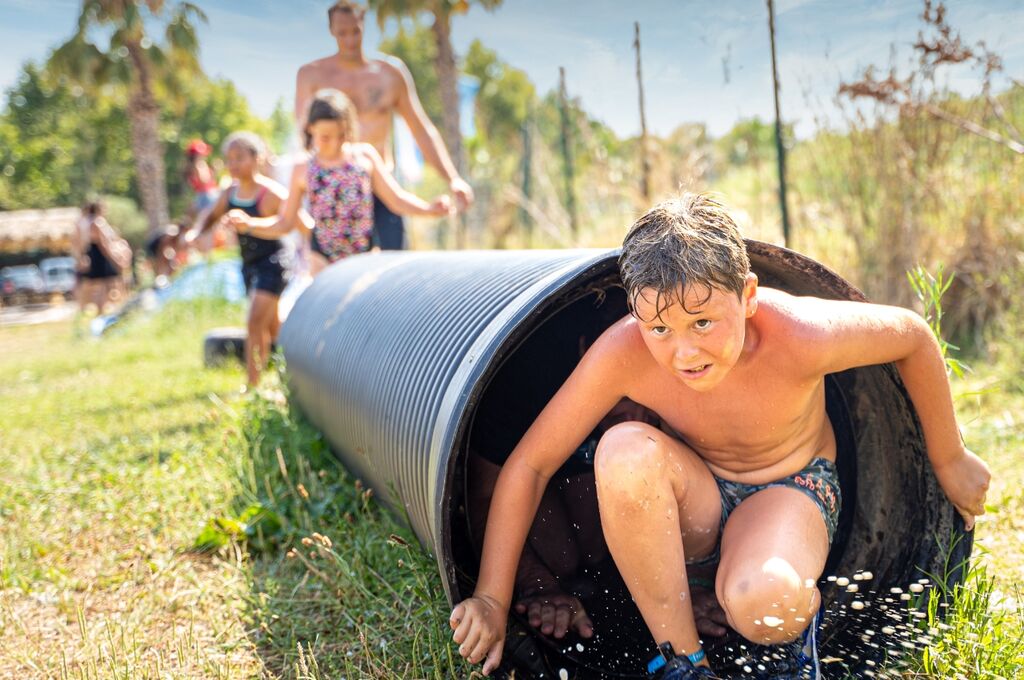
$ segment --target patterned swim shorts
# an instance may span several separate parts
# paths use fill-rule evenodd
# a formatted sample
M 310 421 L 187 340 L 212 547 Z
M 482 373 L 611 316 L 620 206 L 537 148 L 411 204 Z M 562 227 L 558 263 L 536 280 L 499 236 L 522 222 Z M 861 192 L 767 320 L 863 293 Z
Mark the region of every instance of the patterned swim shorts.
M 720 526 L 720 537 L 729 516 L 742 501 L 753 494 L 767 488 L 779 486 L 793 488 L 805 494 L 818 506 L 826 526 L 830 546 L 837 528 L 841 501 L 841 492 L 836 464 L 826 458 L 814 458 L 806 467 L 793 475 L 765 484 L 748 484 L 715 477 L 722 500 L 722 512 Z M 702 565 L 716 563 L 719 557 L 718 546 L 710 556 L 686 562 L 693 565 Z

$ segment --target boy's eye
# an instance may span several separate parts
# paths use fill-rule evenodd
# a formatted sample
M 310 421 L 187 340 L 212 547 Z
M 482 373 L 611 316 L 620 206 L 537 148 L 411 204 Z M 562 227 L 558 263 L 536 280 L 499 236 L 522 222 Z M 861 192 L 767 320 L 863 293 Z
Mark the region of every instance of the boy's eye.
M 655 326 L 651 328 L 651 333 L 656 336 L 662 336 L 666 334 L 670 330 L 664 326 Z
M 695 327 L 700 330 L 705 330 L 709 328 L 712 324 L 711 320 L 707 319 L 698 319 L 694 324 Z

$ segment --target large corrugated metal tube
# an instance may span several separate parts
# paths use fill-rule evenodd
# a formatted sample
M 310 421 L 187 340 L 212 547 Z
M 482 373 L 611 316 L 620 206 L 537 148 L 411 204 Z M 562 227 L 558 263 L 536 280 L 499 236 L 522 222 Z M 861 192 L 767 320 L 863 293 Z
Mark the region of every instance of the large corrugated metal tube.
M 506 454 L 575 365 L 583 345 L 628 312 L 617 268 L 617 250 L 564 250 L 556 251 L 416 252 L 369 254 L 346 259 L 323 272 L 296 302 L 281 332 L 292 399 L 325 436 L 346 467 L 407 516 L 417 536 L 436 557 L 447 594 L 454 603 L 471 594 L 478 567 L 479 512 L 472 499 L 483 483 L 468 462 L 478 454 Z M 855 597 L 870 602 L 870 589 L 883 594 L 967 560 L 972 543 L 953 507 L 946 500 L 929 467 L 918 422 L 893 365 L 860 368 L 828 376 L 827 407 L 837 439 L 843 502 L 839 526 L 825 573 L 849 577 L 870 571 Z M 541 561 L 573 570 L 560 581 L 579 595 L 595 623 L 596 637 L 583 641 L 571 635 L 558 642 L 529 632 L 524 622 L 512 614 L 505 668 L 519 668 L 520 676 L 558 677 L 562 668 L 572 677 L 638 677 L 653 645 L 612 563 L 592 550 L 565 567 L 564 544 L 531 542 Z M 747 241 L 752 266 L 763 284 L 801 295 L 860 300 L 863 295 L 835 274 L 804 256 L 763 242 Z M 872 612 L 848 613 L 854 595 L 822 578 L 822 590 L 828 609 L 821 653 L 844 659 L 851 669 L 880 653 L 859 641 Z M 548 529 L 560 522 L 582 532 L 599 520 L 595 512 L 571 518 L 557 516 L 594 503 L 587 485 L 562 484 L 562 501 L 544 510 Z M 736 639 L 710 646 L 709 654 L 721 663 Z

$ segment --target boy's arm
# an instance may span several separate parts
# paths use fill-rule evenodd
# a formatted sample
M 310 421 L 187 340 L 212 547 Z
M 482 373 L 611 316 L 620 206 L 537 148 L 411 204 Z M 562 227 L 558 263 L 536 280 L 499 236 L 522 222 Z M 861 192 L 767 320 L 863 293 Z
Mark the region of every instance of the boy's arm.
M 496 484 L 487 523 L 480 572 L 474 596 L 456 605 L 449 620 L 461 655 L 474 664 L 487 658 L 482 671 L 486 674 L 497 667 L 501 659 L 507 615 L 511 602 L 517 568 L 529 529 L 549 479 L 603 417 L 624 396 L 630 373 L 620 355 L 614 352 L 622 346 L 612 330 L 598 340 L 530 427 L 503 467 Z
M 904 308 L 864 303 L 818 300 L 803 298 L 800 309 L 800 317 L 811 320 L 813 337 L 802 343 L 801 353 L 808 350 L 817 360 L 820 373 L 831 373 L 854 367 L 893 362 L 898 370 L 920 420 L 928 456 L 942 488 L 964 519 L 966 530 L 973 528 L 975 516 L 985 514 L 984 501 L 991 474 L 984 462 L 964 446 L 957 424 L 944 359 L 937 341 L 927 323 L 917 314 Z

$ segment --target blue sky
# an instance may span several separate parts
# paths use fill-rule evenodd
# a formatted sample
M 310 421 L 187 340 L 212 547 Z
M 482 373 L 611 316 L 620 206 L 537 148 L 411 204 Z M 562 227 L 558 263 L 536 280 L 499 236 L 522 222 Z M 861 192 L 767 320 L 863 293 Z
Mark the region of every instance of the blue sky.
M 635 0 L 631 3 L 620 0 L 508 0 L 491 14 L 476 7 L 453 21 L 453 43 L 461 54 L 476 37 L 514 66 L 525 70 L 542 93 L 556 86 L 559 66 L 566 67 L 569 94 L 581 99 L 586 110 L 624 136 L 639 131 L 632 45 L 634 20 L 641 24 L 648 124 L 655 133 L 666 134 L 682 122 L 705 122 L 713 134 L 723 134 L 739 119 L 757 115 L 767 119 L 773 115 L 766 6 L 762 0 Z M 855 77 L 867 64 L 887 65 L 894 53 L 898 64 L 906 64 L 919 28 L 920 0 L 777 0 L 777 42 L 783 91 L 783 116 L 805 134 L 813 129 L 815 117 L 832 115 L 831 99 L 841 79 Z M 333 52 L 334 44 L 326 29 L 326 0 L 197 0 L 208 14 L 209 23 L 201 27 L 202 61 L 207 73 L 230 78 L 249 99 L 257 113 L 267 115 L 280 97 L 290 105 L 296 68 L 304 62 Z M 72 33 L 79 3 L 73 0 L 0 0 L 0 89 L 12 86 L 23 61 L 44 58 L 49 49 Z M 970 44 L 982 39 L 1005 59 L 1008 72 L 1024 79 L 1024 4 L 1019 0 L 948 1 L 950 21 Z M 977 92 L 977 76 L 961 71 L 950 74 L 950 86 L 967 93 Z M 372 15 L 367 22 L 366 48 L 372 52 L 381 37 Z

